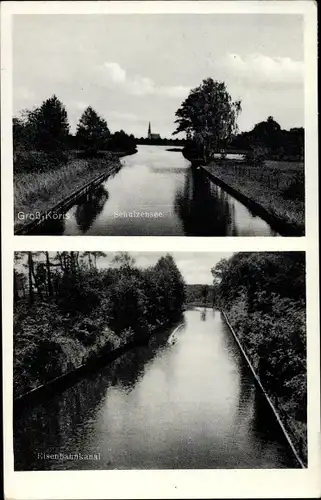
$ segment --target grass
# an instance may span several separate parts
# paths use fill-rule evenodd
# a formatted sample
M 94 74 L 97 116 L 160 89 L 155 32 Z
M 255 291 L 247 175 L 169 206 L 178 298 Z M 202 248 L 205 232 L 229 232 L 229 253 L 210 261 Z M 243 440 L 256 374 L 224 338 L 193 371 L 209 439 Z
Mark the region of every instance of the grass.
M 41 172 L 24 172 L 15 173 L 14 178 L 14 216 L 15 228 L 20 227 L 31 219 L 18 220 L 18 216 L 19 212 L 25 214 L 34 214 L 38 212 L 42 213 L 53 208 L 56 204 L 60 202 L 73 192 L 104 172 L 108 172 L 109 168 L 114 165 L 120 165 L 119 159 L 114 157 L 112 158 L 101 158 L 88 160 L 80 159 L 69 161 L 66 165 L 53 169 Z
M 231 161 L 227 161 L 223 163 L 212 163 L 207 167 L 208 171 L 244 195 L 258 203 L 270 213 L 287 224 L 294 226 L 304 233 L 305 221 L 304 190 L 304 164 L 301 162 L 267 161 L 261 166 L 254 166 L 244 163 L 235 163 Z

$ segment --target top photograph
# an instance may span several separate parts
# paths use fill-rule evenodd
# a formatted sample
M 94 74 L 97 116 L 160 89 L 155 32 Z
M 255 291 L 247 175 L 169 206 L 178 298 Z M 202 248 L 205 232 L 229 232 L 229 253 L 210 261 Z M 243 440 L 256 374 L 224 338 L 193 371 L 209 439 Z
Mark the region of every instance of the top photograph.
M 14 234 L 19 235 L 112 236 L 189 236 L 194 237 L 305 236 L 305 226 L 304 21 L 304 16 L 297 14 L 186 14 L 62 14 L 14 15 L 12 29 L 12 113 L 14 201 Z

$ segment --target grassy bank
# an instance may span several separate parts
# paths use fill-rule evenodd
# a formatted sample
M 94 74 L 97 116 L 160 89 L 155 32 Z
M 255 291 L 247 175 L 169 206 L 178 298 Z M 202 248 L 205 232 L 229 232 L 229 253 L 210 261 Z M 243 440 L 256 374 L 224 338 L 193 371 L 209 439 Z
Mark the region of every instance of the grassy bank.
M 264 165 L 260 166 L 252 166 L 245 163 L 236 163 L 232 161 L 227 161 L 220 163 L 212 163 L 206 167 L 209 172 L 242 194 L 260 205 L 273 216 L 285 223 L 297 229 L 300 233 L 304 234 L 305 222 L 304 193 L 304 167 L 303 163 L 297 162 L 286 162 L 266 161 Z
M 110 154 L 101 158 L 89 159 L 72 159 L 67 164 L 54 168 L 38 172 L 18 172 L 14 174 L 14 217 L 15 229 L 21 228 L 23 224 L 30 222 L 33 219 L 27 216 L 22 217 L 20 214 L 34 214 L 38 212 L 42 213 L 51 209 L 57 204 L 90 181 L 106 171 L 108 175 L 108 171 L 114 167 L 120 167 L 120 161 L 118 156 Z

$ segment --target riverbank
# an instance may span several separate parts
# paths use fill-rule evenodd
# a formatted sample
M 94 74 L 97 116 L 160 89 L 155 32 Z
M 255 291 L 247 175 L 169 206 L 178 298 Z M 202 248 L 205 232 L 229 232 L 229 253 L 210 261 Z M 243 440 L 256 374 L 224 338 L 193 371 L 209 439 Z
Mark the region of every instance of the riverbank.
M 260 379 L 257 374 L 249 358 L 248 354 L 244 348 L 239 338 L 238 334 L 234 330 L 229 321 L 227 314 L 222 310 L 223 315 L 228 326 L 245 360 L 253 375 L 254 379 L 264 395 L 274 414 L 288 442 L 297 461 L 303 469 L 305 466 L 299 455 L 301 454 L 307 460 L 307 450 L 300 449 L 299 452 L 294 445 L 284 424 L 288 423 L 287 422 L 287 418 L 286 420 L 283 413 L 281 419 L 276 407 L 277 401 L 273 395 L 269 395 L 266 391 L 262 384 Z M 297 438 L 296 440 L 297 445 L 299 444 Z M 291 428 L 289 429 L 293 435 Z M 284 420 L 284 423 L 281 421 Z
M 15 173 L 14 178 L 14 224 L 15 232 L 20 232 L 34 221 L 41 218 L 45 213 L 51 211 L 54 213 L 65 209 L 64 201 L 70 197 L 77 199 L 77 193 L 82 192 L 82 188 L 100 176 L 103 178 L 104 174 L 107 176 L 121 168 L 120 155 L 109 153 L 100 158 L 86 159 L 72 159 L 67 164 L 57 168 L 48 170 L 41 172 L 24 172 Z
M 51 342 L 51 349 L 55 343 L 55 346 L 59 351 L 61 348 L 67 358 L 66 362 L 59 365 L 60 359 L 58 355 L 58 369 L 61 372 L 57 376 L 44 381 L 44 383 L 39 383 L 40 379 L 32 386 L 26 386 L 25 382 L 27 377 L 30 381 L 30 373 L 24 373 L 25 379 L 20 378 L 16 368 L 14 379 L 14 387 L 15 391 L 14 404 L 16 410 L 30 404 L 32 405 L 59 392 L 64 390 L 76 383 L 87 375 L 95 372 L 118 358 L 128 351 L 143 345 L 148 345 L 150 339 L 161 332 L 168 330 L 170 331 L 170 336 L 168 340 L 184 325 L 179 318 L 176 322 L 169 321 L 150 329 L 148 338 L 144 342 L 135 340 L 133 332 L 127 332 L 127 334 L 120 337 L 107 327 L 102 328 L 102 332 L 98 335 L 95 344 L 88 348 L 84 343 L 66 337 L 58 331 L 49 339 L 45 339 L 46 350 Z M 81 328 L 81 321 L 74 326 L 75 330 Z M 95 329 L 99 328 L 99 324 L 95 323 Z M 21 387 L 25 387 L 25 392 L 21 392 Z M 33 366 L 29 366 L 32 372 Z M 23 356 L 21 359 L 23 365 Z
M 306 334 L 305 259 L 304 252 L 241 252 L 233 255 L 229 260 L 223 260 L 216 265 L 212 272 L 217 285 L 215 291 L 217 307 L 225 312 L 232 327 L 256 374 L 271 400 L 280 418 L 303 462 L 307 464 L 307 379 Z
M 303 236 L 305 232 L 304 180 L 304 164 L 299 162 L 284 162 L 266 161 L 264 166 L 251 166 L 245 163 L 229 161 L 215 162 L 203 167 L 207 174 L 216 182 L 225 188 L 254 210 L 259 215 L 278 229 L 280 233 L 289 236 Z
M 13 372 L 14 400 L 23 395 L 87 364 L 95 365 L 101 358 L 107 360 L 114 351 L 131 343 L 138 345 L 145 345 L 153 333 L 167 325 L 174 324 L 183 308 L 184 296 L 184 282 L 173 258 L 169 255 L 160 258 L 154 266 L 144 269 L 135 266 L 134 260 L 126 253 L 116 253 L 107 267 L 100 268 L 97 263 L 99 258 L 106 259 L 106 254 L 102 252 L 20 252 L 15 255 L 14 283 Z
M 269 408 L 238 353 L 238 349 L 219 312 L 208 311 L 205 318 L 199 310 L 185 312 L 183 325 L 163 330 L 152 336 L 148 345 L 128 350 L 105 367 L 82 378 L 75 384 L 56 394 L 50 401 L 42 400 L 40 404 L 15 413 L 13 423 L 15 470 L 116 469 L 120 470 L 157 469 L 253 469 L 296 468 L 297 466 Z M 39 460 L 38 450 L 48 450 L 52 453 L 65 453 L 67 442 L 69 449 L 82 453 L 100 453 L 100 461 L 72 460 Z
M 267 340 L 266 348 L 269 352 L 262 357 L 262 348 L 259 344 L 262 339 L 262 334 L 269 323 L 269 328 L 273 330 L 277 329 L 278 335 L 282 335 L 286 338 L 290 322 L 292 321 L 291 330 L 295 332 L 300 328 L 304 333 L 304 310 L 299 309 L 295 314 L 293 304 L 290 309 L 286 303 L 287 309 L 281 306 L 282 312 L 282 318 L 276 319 L 269 315 L 262 316 L 258 311 L 251 313 L 244 313 L 244 304 L 243 300 L 237 300 L 230 308 L 225 311 L 229 323 L 235 333 L 253 368 L 278 414 L 281 422 L 289 436 L 300 458 L 306 466 L 308 457 L 307 442 L 307 422 L 302 415 L 307 409 L 301 406 L 306 404 L 306 372 L 305 363 L 294 351 L 294 347 L 287 342 L 286 347 L 292 357 L 291 361 L 284 355 L 280 348 L 280 353 L 271 351 Z M 283 386 L 279 387 L 271 377 L 270 371 L 272 370 L 274 378 L 281 363 L 282 369 L 286 369 L 286 362 L 289 366 L 298 365 L 295 377 L 288 376 Z
M 15 310 L 14 323 L 14 371 L 13 376 L 14 400 L 70 372 L 77 370 L 82 366 L 96 359 L 102 353 L 107 354 L 118 348 L 123 347 L 128 340 L 125 331 L 121 337 L 106 325 L 106 317 L 97 310 L 86 316 L 80 313 L 72 319 L 63 315 L 57 306 L 51 303 L 35 304 L 29 316 L 25 316 L 23 305 Z M 55 322 L 51 321 L 54 316 Z

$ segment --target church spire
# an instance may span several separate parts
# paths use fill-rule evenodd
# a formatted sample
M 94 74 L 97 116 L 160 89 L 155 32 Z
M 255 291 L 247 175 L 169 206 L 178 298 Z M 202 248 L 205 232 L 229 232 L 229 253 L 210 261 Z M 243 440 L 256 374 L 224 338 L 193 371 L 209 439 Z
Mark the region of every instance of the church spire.
M 148 137 L 150 140 L 151 134 L 151 124 L 149 121 L 148 132 Z

